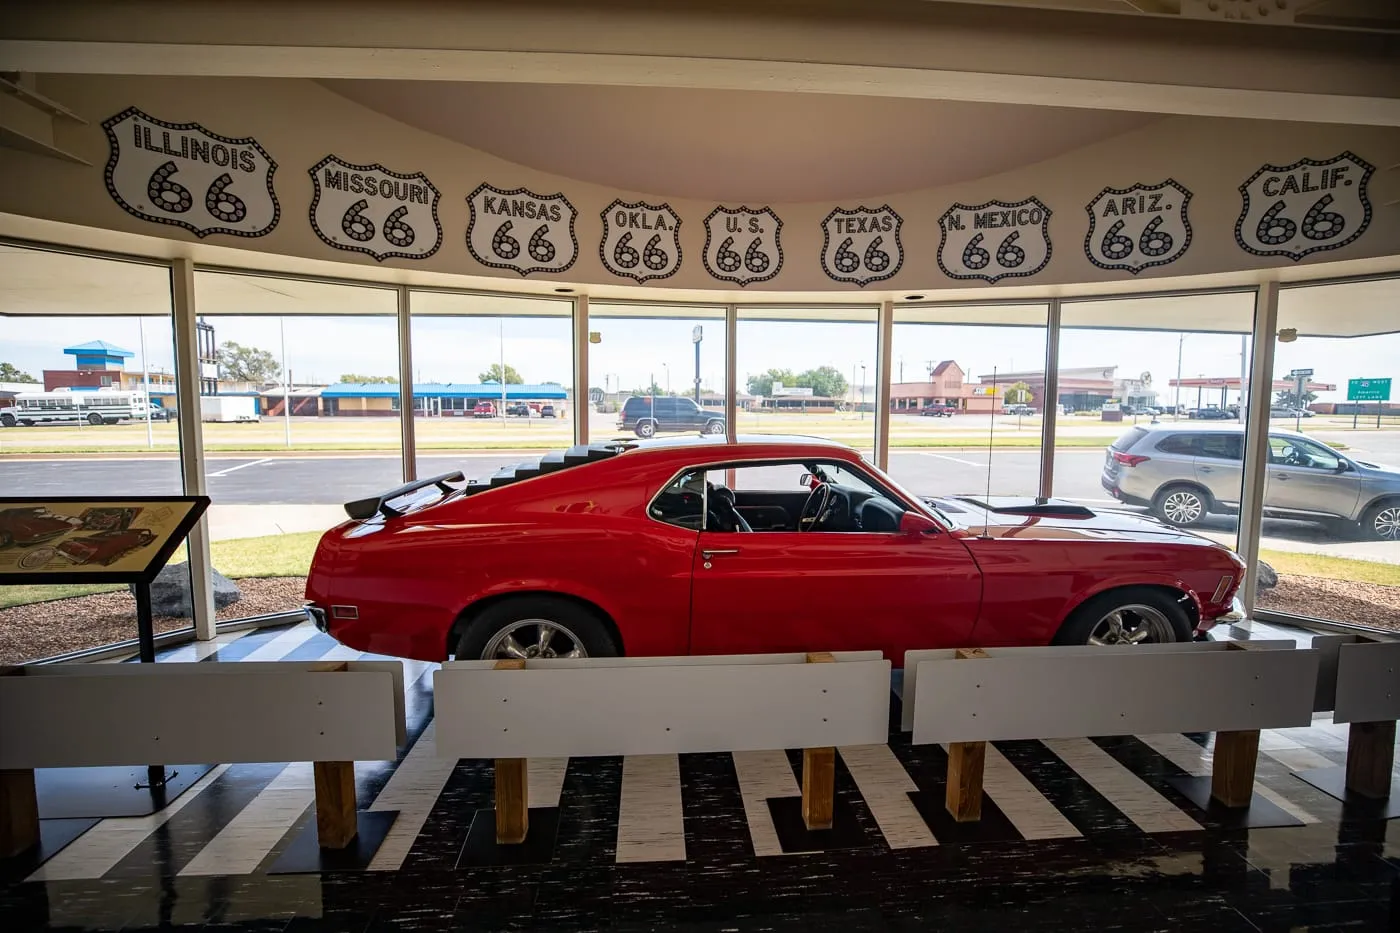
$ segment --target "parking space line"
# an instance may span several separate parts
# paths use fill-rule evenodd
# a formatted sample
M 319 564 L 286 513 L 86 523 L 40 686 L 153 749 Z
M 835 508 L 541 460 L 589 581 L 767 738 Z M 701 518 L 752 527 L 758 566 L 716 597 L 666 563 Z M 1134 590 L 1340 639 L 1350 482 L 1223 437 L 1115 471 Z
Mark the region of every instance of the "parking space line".
M 262 458 L 218 471 L 206 474 L 208 478 L 221 477 L 238 470 L 271 462 L 271 458 Z
M 916 452 L 921 456 L 945 460 L 978 468 L 982 468 L 986 465 L 972 461 L 944 455 L 920 451 Z

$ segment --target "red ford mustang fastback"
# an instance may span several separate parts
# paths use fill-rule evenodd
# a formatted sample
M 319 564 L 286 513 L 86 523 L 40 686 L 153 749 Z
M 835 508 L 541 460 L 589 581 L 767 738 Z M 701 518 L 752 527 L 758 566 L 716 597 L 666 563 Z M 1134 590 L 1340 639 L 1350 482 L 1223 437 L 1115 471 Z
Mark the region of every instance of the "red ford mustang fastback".
M 487 479 L 463 484 L 459 473 L 412 483 L 379 497 L 346 504 L 351 518 L 322 537 L 307 581 L 308 615 L 341 642 L 358 650 L 419 659 L 715 654 L 880 648 L 896 665 L 911 648 L 1182 641 L 1239 612 L 1233 598 L 1243 572 L 1242 560 L 1221 545 L 1142 516 L 1090 509 L 1065 501 L 991 497 L 919 498 L 905 491 L 846 446 L 805 438 L 755 437 L 733 443 L 704 438 L 579 446 L 506 468 Z

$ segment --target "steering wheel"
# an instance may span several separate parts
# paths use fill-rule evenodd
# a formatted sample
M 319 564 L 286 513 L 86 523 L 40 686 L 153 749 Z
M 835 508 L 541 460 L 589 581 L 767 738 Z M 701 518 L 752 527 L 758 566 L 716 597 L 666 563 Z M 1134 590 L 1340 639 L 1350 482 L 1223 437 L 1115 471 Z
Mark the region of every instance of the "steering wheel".
M 814 531 L 820 524 L 826 513 L 832 497 L 832 490 L 829 484 L 821 482 L 812 489 L 801 511 L 798 524 L 798 532 Z

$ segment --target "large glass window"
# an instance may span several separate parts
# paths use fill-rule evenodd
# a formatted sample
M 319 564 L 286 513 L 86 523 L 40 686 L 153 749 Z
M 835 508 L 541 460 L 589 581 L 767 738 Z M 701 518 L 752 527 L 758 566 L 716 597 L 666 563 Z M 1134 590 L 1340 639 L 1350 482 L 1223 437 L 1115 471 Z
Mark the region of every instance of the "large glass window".
M 592 302 L 589 311 L 589 369 L 591 384 L 590 438 L 595 441 L 616 437 L 646 437 L 679 434 L 708 434 L 722 436 L 726 431 L 725 404 L 727 384 L 725 376 L 726 323 L 724 307 L 698 306 L 665 306 Z M 741 410 L 746 400 L 740 396 Z
M 403 482 L 399 417 L 390 402 L 398 387 L 397 297 L 394 290 L 201 270 L 195 275 L 202 371 L 201 399 L 213 567 L 240 585 L 245 597 L 229 609 L 241 617 L 297 609 L 303 602 L 305 576 L 321 532 L 344 519 L 343 503 L 390 489 Z
M 166 495 L 182 493 L 176 401 L 169 268 L 0 245 L 0 493 L 7 497 Z M 136 638 L 135 602 L 125 585 L 73 585 L 0 586 L 0 663 L 21 663 Z M 62 506 L 47 515 L 20 504 L 0 504 L 0 562 L 19 562 L 33 569 L 78 562 L 78 553 L 46 544 Z M 162 632 L 191 626 L 188 606 L 157 601 L 155 627 Z M 167 575 L 189 592 L 184 549 L 179 550 Z M 139 533 L 145 521 L 140 513 L 122 515 L 123 532 Z
M 572 301 L 416 291 L 410 295 L 416 456 L 420 478 L 461 469 L 468 477 L 483 476 L 519 459 L 518 450 L 569 446 L 574 435 L 573 418 L 580 416 L 573 387 Z
M 1039 490 L 1042 418 L 1046 415 L 1044 366 L 1046 349 L 1048 309 L 1045 304 L 977 306 L 897 306 L 893 330 L 889 465 L 892 477 L 916 493 L 928 495 L 986 494 L 1036 495 Z
M 1400 630 L 1400 393 L 1400 278 L 1284 289 L 1280 294 L 1265 495 L 1266 518 L 1261 527 L 1260 556 L 1276 573 L 1263 573 L 1255 602 L 1259 608 L 1327 620 Z
M 1116 505 L 1153 514 L 1235 546 L 1243 475 L 1242 442 L 1245 427 L 1240 395 L 1247 390 L 1255 297 L 1253 292 L 1066 302 L 1062 303 L 1054 495 L 1090 504 Z
M 741 306 L 738 310 L 737 363 L 739 398 L 738 427 L 739 434 L 789 434 L 818 436 L 842 442 L 870 455 L 874 445 L 874 407 L 878 401 L 877 348 L 878 338 L 877 307 L 802 308 Z

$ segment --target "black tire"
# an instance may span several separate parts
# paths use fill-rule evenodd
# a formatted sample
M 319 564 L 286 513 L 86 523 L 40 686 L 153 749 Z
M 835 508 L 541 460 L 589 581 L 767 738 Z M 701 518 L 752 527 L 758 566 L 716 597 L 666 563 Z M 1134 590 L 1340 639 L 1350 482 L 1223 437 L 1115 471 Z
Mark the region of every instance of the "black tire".
M 0 531 L 0 548 L 6 548 L 10 546 L 14 543 L 13 535 L 7 531 Z
M 0 424 L 7 428 L 17 426 L 18 420 L 12 413 L 6 413 L 0 416 Z
M 481 659 L 485 650 L 495 635 L 513 624 L 526 620 L 537 619 L 551 622 L 576 635 L 580 646 L 589 657 L 616 657 L 619 651 L 605 623 L 597 613 L 569 600 L 547 596 L 522 596 L 497 602 L 474 616 L 462 631 L 455 652 L 456 659 Z
M 1375 504 L 1366 509 L 1360 524 L 1360 530 L 1365 540 L 1400 541 L 1400 499 L 1388 499 Z
M 93 412 L 88 415 L 87 418 L 88 423 L 94 426 L 102 426 L 105 422 L 103 417 L 100 413 Z
M 640 438 L 649 438 L 654 436 L 656 432 L 656 424 L 653 420 L 638 420 L 633 432 Z
M 1200 524 L 1210 514 L 1211 498 L 1198 487 L 1186 484 L 1174 484 L 1161 488 L 1154 497 L 1152 503 L 1152 512 L 1168 524 L 1179 527 L 1192 527 Z
M 702 433 L 708 435 L 719 435 L 725 433 L 725 425 L 723 421 L 715 420 L 711 420 L 703 426 Z
M 21 419 L 20 422 L 23 426 L 34 426 L 34 421 L 29 419 Z
M 1091 598 L 1072 611 L 1051 642 L 1056 645 L 1089 645 L 1089 636 L 1101 620 L 1116 608 L 1138 605 L 1155 609 L 1164 617 L 1170 628 L 1174 641 L 1190 641 L 1193 636 L 1193 626 L 1185 608 L 1164 590 L 1148 587 L 1127 587 L 1107 592 Z

